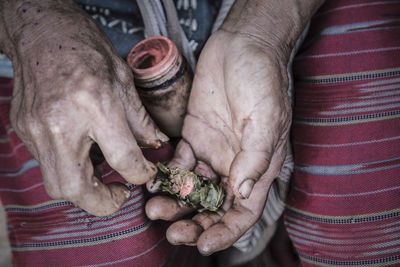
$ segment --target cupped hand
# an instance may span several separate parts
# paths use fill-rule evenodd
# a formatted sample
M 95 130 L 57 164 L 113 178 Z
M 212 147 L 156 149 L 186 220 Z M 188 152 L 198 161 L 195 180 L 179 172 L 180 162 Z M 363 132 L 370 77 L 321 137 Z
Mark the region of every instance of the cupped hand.
M 167 231 L 167 238 L 173 244 L 196 245 L 201 253 L 206 255 L 229 247 L 255 223 L 263 211 L 270 185 L 278 174 L 285 159 L 287 139 L 291 121 L 291 110 L 289 98 L 287 94 L 288 82 L 286 67 L 287 62 L 281 52 L 257 41 L 250 36 L 220 30 L 211 36 L 200 57 L 197 67 L 182 133 L 183 139 L 178 145 L 175 155 L 169 165 L 189 169 L 214 179 L 217 176 L 221 177 L 221 183 L 226 191 L 226 198 L 221 208 L 216 212 L 203 211 L 194 216 L 191 220 L 183 220 L 174 222 Z M 154 196 L 146 205 L 147 215 L 152 219 L 175 220 L 193 210 L 166 196 Z M 152 186 L 150 181 L 148 188 Z
M 11 120 L 17 133 L 25 143 L 40 165 L 46 189 L 50 196 L 56 199 L 67 199 L 95 216 L 107 215 L 117 211 L 129 197 L 129 190 L 122 184 L 103 184 L 100 178 L 94 175 L 94 168 L 89 156 L 89 150 L 94 143 L 98 144 L 110 166 L 123 176 L 129 183 L 142 184 L 155 176 L 156 172 L 155 166 L 143 157 L 139 146 L 158 148 L 169 139 L 153 125 L 140 101 L 133 83 L 133 76 L 130 69 L 117 54 L 109 41 L 88 16 L 83 14 L 78 7 L 74 11 L 77 15 L 76 23 L 63 27 L 58 27 L 57 31 L 47 32 L 46 26 L 51 30 L 55 29 L 47 25 L 42 25 L 40 30 L 41 38 L 25 35 L 19 47 L 18 64 L 14 60 L 15 78 L 14 96 L 12 101 Z

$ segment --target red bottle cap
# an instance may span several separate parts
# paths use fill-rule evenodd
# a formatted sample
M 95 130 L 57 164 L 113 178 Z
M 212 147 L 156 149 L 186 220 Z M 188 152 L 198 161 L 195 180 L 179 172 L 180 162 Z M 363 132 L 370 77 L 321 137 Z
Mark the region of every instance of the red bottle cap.
M 143 40 L 134 46 L 129 53 L 127 59 L 128 64 L 132 69 L 135 77 L 135 81 L 139 83 L 150 82 L 160 79 L 164 80 L 173 76 L 179 70 L 178 66 L 182 60 L 174 43 L 166 37 L 160 36 L 155 36 Z

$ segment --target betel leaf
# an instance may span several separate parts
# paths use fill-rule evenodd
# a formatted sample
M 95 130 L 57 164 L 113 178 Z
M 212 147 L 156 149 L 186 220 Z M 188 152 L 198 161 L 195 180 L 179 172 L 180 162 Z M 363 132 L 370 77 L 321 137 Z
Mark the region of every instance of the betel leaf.
M 215 211 L 222 205 L 225 195 L 223 188 L 220 186 L 212 183 L 211 180 L 204 176 L 198 175 L 193 172 L 179 168 L 173 167 L 174 168 L 169 168 L 161 163 L 157 163 L 158 172 L 156 180 L 162 181 L 160 187 L 161 191 L 169 194 L 181 200 L 188 205 L 194 207 L 202 207 L 211 211 Z

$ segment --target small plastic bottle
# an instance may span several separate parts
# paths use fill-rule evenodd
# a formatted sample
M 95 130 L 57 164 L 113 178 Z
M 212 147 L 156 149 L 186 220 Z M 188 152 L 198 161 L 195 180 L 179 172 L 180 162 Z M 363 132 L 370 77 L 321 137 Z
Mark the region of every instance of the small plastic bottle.
M 181 133 L 183 122 L 191 87 L 193 75 L 185 61 L 172 41 L 165 37 L 161 36 L 154 36 L 146 39 L 140 42 L 132 48 L 127 58 L 128 64 L 133 71 L 136 87 L 143 104 L 150 115 L 162 131 L 170 137 L 179 137 Z

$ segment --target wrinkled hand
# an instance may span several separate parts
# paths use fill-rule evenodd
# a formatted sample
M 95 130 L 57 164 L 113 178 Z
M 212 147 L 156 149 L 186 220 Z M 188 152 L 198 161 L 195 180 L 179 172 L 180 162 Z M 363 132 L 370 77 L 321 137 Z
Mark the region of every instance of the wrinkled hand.
M 202 53 L 197 67 L 188 107 L 188 113 L 184 120 L 183 139 L 178 146 L 174 158 L 168 165 L 189 169 L 214 179 L 218 174 L 227 193 L 223 206 L 216 212 L 200 212 L 190 220 L 177 221 L 170 226 L 167 232 L 167 239 L 173 244 L 197 245 L 200 252 L 207 255 L 229 247 L 256 222 L 262 212 L 270 185 L 281 169 L 286 153 L 286 145 L 291 119 L 290 101 L 287 95 L 288 82 L 285 62 L 274 49 L 262 46 L 247 36 L 220 30 L 214 34 L 207 43 Z M 174 220 L 193 210 L 166 196 L 155 196 L 147 203 L 146 212 L 151 219 Z
M 169 139 L 153 125 L 140 101 L 133 83 L 133 77 L 130 69 L 117 54 L 108 40 L 89 17 L 81 14 L 78 28 L 72 26 L 60 27 L 58 31 L 45 34 L 45 25 L 41 31 L 43 40 L 30 36 L 26 39 L 35 39 L 37 42 L 24 45 L 23 38 L 19 58 L 24 60 L 15 65 L 15 80 L 14 97 L 12 102 L 11 119 L 16 131 L 40 164 L 46 189 L 50 196 L 56 199 L 64 199 L 69 200 L 92 214 L 100 216 L 110 214 L 118 210 L 129 197 L 129 190 L 121 184 L 104 185 L 94 174 L 94 169 L 88 152 L 95 141 L 99 145 L 107 162 L 129 182 L 141 185 L 156 175 L 156 167 L 143 157 L 139 145 L 156 148 Z M 82 13 L 77 6 L 75 13 Z

